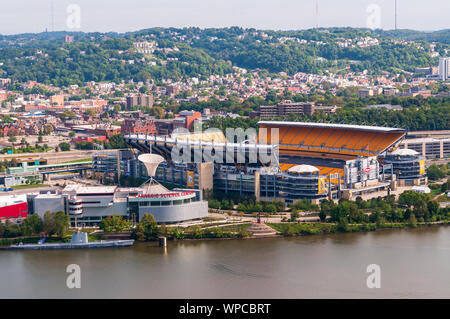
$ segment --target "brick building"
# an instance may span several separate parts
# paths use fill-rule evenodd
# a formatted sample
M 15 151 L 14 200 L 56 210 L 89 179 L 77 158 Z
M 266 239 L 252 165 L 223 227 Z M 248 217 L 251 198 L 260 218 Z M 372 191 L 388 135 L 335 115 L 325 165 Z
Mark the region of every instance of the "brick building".
M 139 134 L 156 135 L 157 131 L 154 118 L 143 119 L 139 119 L 131 118 L 129 119 L 125 119 L 122 124 L 121 127 L 121 133 L 125 135 L 128 134 Z

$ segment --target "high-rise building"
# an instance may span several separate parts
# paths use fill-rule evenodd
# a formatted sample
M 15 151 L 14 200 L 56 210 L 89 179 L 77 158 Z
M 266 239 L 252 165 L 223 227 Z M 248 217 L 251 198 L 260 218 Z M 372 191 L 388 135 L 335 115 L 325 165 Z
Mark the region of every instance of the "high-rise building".
M 291 102 L 290 100 L 286 100 L 281 102 L 276 105 L 264 106 L 259 106 L 259 113 L 256 115 L 259 116 L 263 119 L 269 119 L 269 118 L 285 116 L 291 114 L 310 114 L 308 115 L 314 114 L 315 110 L 315 104 L 311 102 Z
M 439 77 L 442 81 L 446 81 L 450 79 L 450 58 L 446 57 L 448 58 L 440 58 L 439 61 Z
M 135 95 L 129 96 L 126 98 L 127 104 L 127 109 L 131 109 L 136 106 L 139 105 L 148 107 L 152 107 L 154 102 L 152 93 L 148 95 L 142 94 L 138 94 L 140 95 Z

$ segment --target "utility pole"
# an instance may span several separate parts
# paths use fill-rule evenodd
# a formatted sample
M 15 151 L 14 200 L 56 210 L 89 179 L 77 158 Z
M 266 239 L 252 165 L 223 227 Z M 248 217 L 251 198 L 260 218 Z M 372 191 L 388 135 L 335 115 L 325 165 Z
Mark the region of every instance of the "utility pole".
M 53 0 L 51 2 L 51 20 L 52 28 L 52 32 L 54 32 L 54 4 Z
M 395 0 L 395 30 L 398 30 L 398 0 Z
M 316 29 L 320 28 L 319 27 L 319 0 L 316 0 L 315 12 L 316 20 Z

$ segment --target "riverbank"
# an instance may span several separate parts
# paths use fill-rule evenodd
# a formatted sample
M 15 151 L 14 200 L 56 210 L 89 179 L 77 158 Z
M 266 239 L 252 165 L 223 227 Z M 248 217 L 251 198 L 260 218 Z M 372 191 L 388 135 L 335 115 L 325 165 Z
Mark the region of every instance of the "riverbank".
M 437 226 L 445 226 L 450 225 L 450 220 L 446 220 L 435 222 L 420 222 L 415 225 L 411 225 L 407 223 L 390 223 L 378 224 L 374 223 L 362 224 L 349 224 L 344 226 L 337 223 L 267 223 L 266 225 L 274 229 L 276 234 L 264 236 L 255 236 L 247 231 L 251 224 L 241 225 L 240 233 L 230 232 L 218 232 L 218 229 L 209 229 L 207 234 L 198 233 L 194 234 L 190 232 L 183 233 L 179 233 L 175 236 L 168 234 L 161 234 L 161 236 L 166 236 L 168 240 L 177 241 L 194 241 L 217 240 L 248 239 L 275 238 L 283 237 L 306 236 L 350 233 L 365 232 L 371 232 L 385 230 L 401 229 L 412 228 L 410 229 Z
M 416 223 L 416 225 L 411 225 L 407 223 L 386 223 L 378 225 L 374 223 L 368 224 L 350 224 L 344 225 L 328 223 L 302 223 L 270 224 L 268 225 L 277 230 L 279 234 L 285 237 L 295 236 L 316 235 L 320 235 L 340 233 L 369 232 L 381 230 L 394 229 L 416 228 L 438 226 L 443 226 L 450 225 L 450 221 L 445 220 L 445 221 Z
M 0 247 L 5 246 L 16 245 L 21 243 L 26 244 L 35 244 L 42 238 L 38 236 L 20 236 L 22 237 L 8 238 L 0 238 Z M 63 237 L 53 236 L 46 238 L 45 243 L 70 243 L 71 239 L 72 232 L 68 235 Z M 96 241 L 104 239 L 101 233 L 88 233 L 88 237 L 89 241 Z
M 450 225 L 450 220 L 445 220 L 436 222 L 424 222 L 413 225 L 406 223 L 365 224 L 349 224 L 345 226 L 333 223 L 267 223 L 267 225 L 275 230 L 276 234 L 264 236 L 255 236 L 250 232 L 245 232 L 252 224 L 229 226 L 232 229 L 219 229 L 224 227 L 209 228 L 204 230 L 193 229 L 179 230 L 178 228 L 171 233 L 159 234 L 171 241 L 210 241 L 215 240 L 252 239 L 275 238 L 285 237 L 306 236 L 368 232 L 386 230 L 412 228 L 419 228 Z M 35 243 L 41 238 L 34 236 L 31 237 L 7 238 L 0 239 L 0 246 L 12 245 L 22 243 L 26 244 Z M 104 239 L 110 237 L 112 233 L 105 234 L 100 232 L 89 234 L 89 241 L 95 241 Z M 70 242 L 70 237 L 50 237 L 45 241 L 49 243 L 63 243 Z M 125 236 L 122 232 L 121 239 Z M 147 242 L 145 241 L 136 241 L 139 242 Z

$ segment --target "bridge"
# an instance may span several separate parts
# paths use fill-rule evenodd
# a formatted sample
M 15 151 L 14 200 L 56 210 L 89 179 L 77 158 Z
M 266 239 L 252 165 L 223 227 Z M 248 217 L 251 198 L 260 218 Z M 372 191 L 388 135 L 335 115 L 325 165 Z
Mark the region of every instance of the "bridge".
M 37 165 L 22 167 L 16 167 L 8 168 L 6 173 L 1 173 L 0 176 L 2 179 L 10 177 L 23 177 L 33 175 L 42 175 L 44 180 L 49 180 L 51 174 L 71 173 L 78 172 L 82 175 L 88 170 L 92 169 L 92 160 L 86 160 L 82 161 L 78 161 L 57 164 Z

